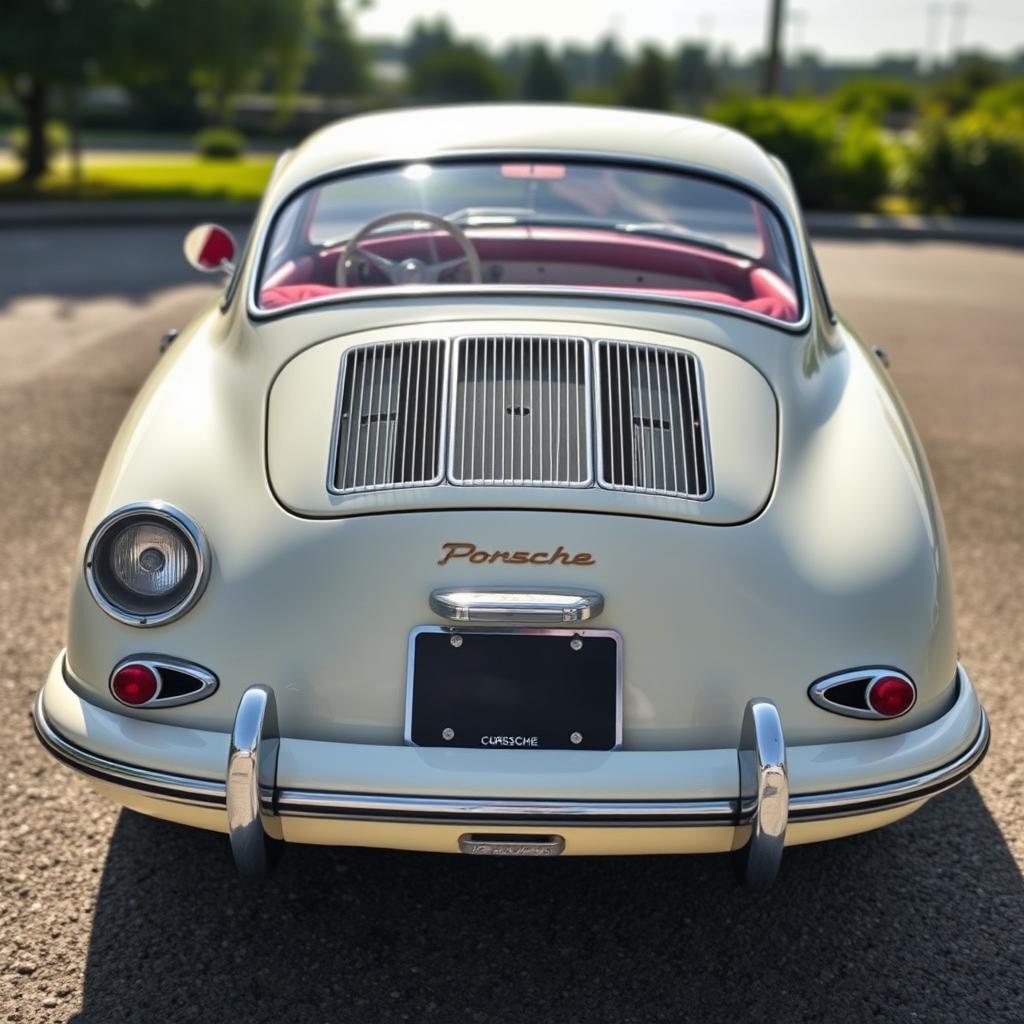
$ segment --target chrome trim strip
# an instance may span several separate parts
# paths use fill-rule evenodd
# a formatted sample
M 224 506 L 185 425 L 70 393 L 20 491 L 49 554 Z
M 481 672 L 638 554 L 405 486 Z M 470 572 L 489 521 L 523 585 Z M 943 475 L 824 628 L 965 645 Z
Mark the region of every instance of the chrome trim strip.
M 900 806 L 941 793 L 962 781 L 978 766 L 987 753 L 991 737 L 990 723 L 986 712 L 982 707 L 978 733 L 967 749 L 952 761 L 934 770 L 904 779 L 849 790 L 790 795 L 790 820 L 820 820 L 863 813 Z
M 157 695 L 143 704 L 123 705 L 134 708 L 167 707 L 178 706 L 201 700 L 213 694 L 218 687 L 218 679 L 211 671 L 189 662 L 168 656 L 152 655 L 139 655 L 124 658 L 112 670 L 108 684 L 112 696 L 122 704 L 113 688 L 113 679 L 120 669 L 130 664 L 143 665 L 154 672 L 158 681 Z M 164 682 L 161 670 L 165 668 L 192 677 L 200 683 L 199 689 L 181 695 L 169 697 L 160 697 Z
M 32 714 L 33 724 L 40 742 L 55 757 L 73 769 L 106 782 L 146 791 L 159 798 L 192 805 L 225 807 L 225 786 L 223 782 L 179 775 L 136 766 L 102 757 L 72 743 L 59 734 L 48 722 L 43 707 L 43 691 L 40 690 L 33 705 Z
M 252 258 L 247 267 L 246 304 L 249 320 L 265 320 L 307 309 L 349 302 L 408 296 L 446 297 L 455 295 L 482 296 L 578 297 L 606 300 L 621 299 L 710 310 L 722 314 L 739 316 L 795 334 L 803 334 L 812 323 L 809 279 L 799 228 L 776 200 L 749 181 L 712 168 L 661 158 L 603 151 L 508 147 L 483 149 L 451 150 L 429 153 L 413 152 L 405 158 L 387 157 L 353 163 L 341 170 L 331 170 L 310 178 L 287 193 L 262 219 L 252 245 Z M 453 163 L 501 159 L 514 160 L 526 157 L 538 160 L 560 160 L 668 170 L 739 189 L 766 205 L 777 216 L 787 241 L 796 274 L 796 289 L 802 315 L 792 324 L 752 311 L 696 300 L 688 300 L 625 289 L 615 292 L 577 286 L 452 285 L 442 286 L 391 286 L 381 296 L 378 289 L 308 300 L 276 310 L 263 310 L 258 303 L 258 284 L 270 231 L 283 208 L 301 193 L 325 181 L 415 163 Z
M 335 794 L 282 788 L 277 795 L 277 812 L 283 816 L 306 817 L 337 817 L 356 820 L 382 820 L 430 823 L 508 823 L 578 826 L 619 824 L 633 826 L 680 825 L 736 825 L 739 819 L 739 801 L 734 799 L 715 799 L 671 801 L 564 801 L 538 799 L 413 797 L 342 793 Z
M 553 628 L 509 628 L 499 630 L 478 628 L 472 628 L 472 632 L 479 634 L 496 633 L 541 636 L 564 636 L 568 638 L 592 636 L 610 637 L 616 640 L 616 707 L 615 742 L 612 751 L 621 749 L 623 730 L 623 640 L 619 631 L 607 629 L 588 629 L 584 631 Z M 417 746 L 412 739 L 412 702 L 414 677 L 415 641 L 420 634 L 431 633 L 454 634 L 468 630 L 449 626 L 424 625 L 413 628 L 410 632 L 408 644 L 404 724 L 403 735 L 404 743 L 409 746 Z
M 94 529 L 87 544 L 84 559 L 84 571 L 88 588 L 95 601 L 106 613 L 119 622 L 138 627 L 152 627 L 167 624 L 183 616 L 202 596 L 209 579 L 211 562 L 209 545 L 201 528 L 182 511 L 163 501 L 155 500 L 134 503 L 120 507 L 104 517 Z M 138 514 L 145 514 L 171 522 L 183 531 L 191 545 L 196 562 L 196 578 L 188 593 L 176 606 L 163 612 L 150 615 L 128 612 L 114 604 L 104 595 L 94 573 L 93 564 L 96 548 L 109 529 L 120 521 Z
M 226 775 L 226 804 L 229 839 L 236 867 L 243 876 L 257 878 L 265 876 L 271 868 L 278 845 L 268 836 L 263 823 L 264 812 L 262 794 L 275 792 L 279 743 L 275 696 L 272 690 L 263 686 L 253 686 L 246 690 L 239 703 L 233 725 Z
M 587 621 L 598 616 L 604 608 L 604 599 L 601 594 L 588 590 L 574 591 L 535 588 L 525 592 L 497 587 L 447 588 L 434 590 L 429 597 L 430 608 L 439 616 L 453 622 L 510 622 L 575 623 Z
M 744 712 L 738 756 L 740 784 L 740 819 L 750 823 L 750 835 L 746 844 L 736 852 L 736 867 L 739 878 L 748 889 L 761 890 L 768 888 L 777 876 L 783 853 L 788 819 L 789 791 L 784 734 L 780 715 L 775 705 L 767 700 L 755 699 L 748 702 Z
M 738 799 L 655 801 L 556 801 L 533 799 L 448 798 L 278 789 L 273 800 L 274 810 L 280 816 L 338 818 L 344 820 L 382 820 L 432 824 L 528 823 L 532 820 L 550 827 L 558 823 L 568 826 L 611 825 L 631 826 L 742 825 Z M 990 743 L 990 725 L 983 709 L 978 732 L 969 747 L 952 761 L 932 771 L 896 781 L 842 791 L 789 795 L 789 822 L 825 820 L 899 807 L 940 793 L 963 781 L 982 761 Z M 105 759 L 72 744 L 55 732 L 46 720 L 40 692 L 33 707 L 33 719 L 40 741 L 53 755 L 77 771 L 111 783 L 145 791 L 158 798 L 202 806 L 225 807 L 225 786 L 220 782 L 170 774 Z M 263 808 L 267 810 L 268 794 L 261 793 Z

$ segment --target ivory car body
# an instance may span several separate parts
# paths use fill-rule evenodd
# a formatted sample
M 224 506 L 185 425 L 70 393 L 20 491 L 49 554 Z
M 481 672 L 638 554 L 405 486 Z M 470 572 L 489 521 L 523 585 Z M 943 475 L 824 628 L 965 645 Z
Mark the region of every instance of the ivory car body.
M 186 247 L 194 263 L 228 269 L 227 289 L 169 347 L 132 406 L 106 460 L 87 514 L 71 596 L 69 635 L 34 706 L 41 741 L 112 799 L 150 815 L 228 833 L 240 869 L 258 875 L 284 841 L 510 855 L 730 852 L 751 886 L 771 881 L 785 845 L 836 838 L 894 822 L 967 775 L 986 753 L 989 726 L 957 653 L 947 543 L 924 455 L 883 365 L 831 311 L 786 169 L 743 136 L 698 120 L 596 108 L 496 106 L 421 110 L 359 117 L 322 130 L 280 160 L 240 257 L 224 232 L 201 228 Z

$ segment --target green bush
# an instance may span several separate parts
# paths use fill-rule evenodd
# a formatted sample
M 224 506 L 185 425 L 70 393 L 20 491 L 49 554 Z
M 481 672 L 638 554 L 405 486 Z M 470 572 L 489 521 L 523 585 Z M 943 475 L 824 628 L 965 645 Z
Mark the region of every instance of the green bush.
M 934 84 L 929 91 L 930 103 L 949 115 L 957 115 L 970 109 L 983 93 L 999 85 L 1003 76 L 1000 67 L 988 57 L 976 54 L 959 61 L 949 73 Z
M 575 90 L 571 96 L 571 101 L 580 104 L 611 106 L 617 106 L 620 102 L 620 96 L 618 91 L 612 86 L 585 85 Z
M 916 112 L 920 104 L 919 90 L 909 83 L 898 80 L 879 78 L 859 78 L 848 80 L 837 88 L 830 98 L 831 105 L 839 114 L 851 116 L 863 115 L 878 122 L 890 115 L 910 115 Z
M 246 144 L 246 140 L 243 134 L 234 128 L 223 126 L 213 126 L 202 129 L 194 136 L 194 147 L 201 157 L 212 159 L 238 159 L 243 155 Z
M 69 132 L 67 127 L 63 122 L 52 120 L 45 124 L 45 138 L 48 160 L 63 151 L 67 150 L 69 143 Z M 11 131 L 8 140 L 11 149 L 19 159 L 24 161 L 27 157 L 28 141 L 28 132 L 25 126 L 18 126 Z
M 923 125 L 916 142 L 910 147 L 907 190 L 923 211 L 978 216 L 1024 217 L 1024 124 L 1012 119 L 999 117 L 983 109 L 969 112 L 951 121 L 936 116 Z
M 864 115 L 838 121 L 838 136 L 835 140 L 830 162 L 833 179 L 832 205 L 836 208 L 858 210 L 872 209 L 889 190 L 891 162 L 885 142 L 876 124 Z
M 1024 78 L 1017 78 L 986 89 L 979 94 L 974 105 L 974 109 L 1017 124 L 1024 127 Z
M 889 188 L 889 160 L 885 143 L 878 126 L 865 116 L 841 117 L 826 104 L 811 100 L 734 98 L 711 108 L 707 113 L 710 118 L 745 133 L 787 165 L 803 204 L 810 209 L 871 209 Z

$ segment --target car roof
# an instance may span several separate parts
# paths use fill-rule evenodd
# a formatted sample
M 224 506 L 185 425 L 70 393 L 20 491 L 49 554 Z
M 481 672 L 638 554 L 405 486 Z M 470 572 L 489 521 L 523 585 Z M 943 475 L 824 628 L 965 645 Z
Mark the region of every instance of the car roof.
M 393 160 L 424 160 L 450 153 L 480 151 L 541 151 L 610 155 L 671 161 L 727 176 L 750 185 L 774 199 L 789 215 L 795 214 L 794 199 L 786 179 L 776 162 L 747 136 L 711 122 L 674 115 L 586 105 L 488 104 L 404 109 L 359 116 L 333 123 L 315 132 L 282 159 L 268 192 L 266 209 L 273 209 L 283 197 L 310 180 L 357 164 Z

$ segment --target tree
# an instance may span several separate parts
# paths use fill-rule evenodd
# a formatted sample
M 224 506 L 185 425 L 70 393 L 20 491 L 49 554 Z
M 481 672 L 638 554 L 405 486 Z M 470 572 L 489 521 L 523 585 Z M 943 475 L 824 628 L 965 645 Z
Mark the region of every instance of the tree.
M 591 84 L 592 66 L 592 56 L 589 50 L 577 44 L 568 43 L 563 46 L 560 56 L 560 62 L 572 89 L 578 89 Z
M 405 59 L 410 70 L 422 59 L 434 53 L 449 49 L 456 44 L 446 18 L 440 17 L 434 21 L 418 20 L 413 25 L 409 40 L 405 48 Z
M 295 91 L 309 58 L 315 23 L 315 0 L 134 0 L 129 33 L 131 47 L 118 76 L 132 91 L 150 100 L 170 99 L 174 107 L 194 109 L 197 95 L 202 93 L 215 120 L 230 122 L 232 103 L 238 93 L 268 73 L 283 101 Z
M 689 108 L 697 110 L 708 100 L 715 91 L 717 83 L 715 71 L 710 62 L 707 47 L 698 43 L 683 43 L 677 52 L 673 64 L 673 84 L 676 90 L 684 99 Z
M 636 63 L 630 67 L 624 77 L 621 90 L 622 102 L 627 106 L 655 110 L 667 110 L 671 104 L 671 92 L 670 77 L 667 62 L 656 46 L 644 46 Z
M 22 180 L 32 182 L 47 171 L 49 155 L 46 138 L 46 124 L 54 94 L 58 89 L 74 93 L 115 60 L 122 37 L 117 28 L 131 5 L 127 0 L 5 0 L 4 23 L 0 36 L 0 82 L 14 97 L 21 109 L 27 135 Z
M 608 34 L 599 42 L 594 52 L 591 66 L 593 79 L 593 83 L 598 86 L 611 86 L 617 83 L 627 65 L 627 61 L 614 37 Z
M 251 84 L 264 69 L 268 71 L 281 98 L 285 99 L 297 86 L 310 55 L 309 42 L 315 22 L 314 0 L 185 0 L 189 4 L 196 4 L 206 27 L 194 51 L 193 80 L 207 95 L 215 118 L 222 123 L 231 121 L 231 103 L 240 91 Z M 169 5 L 176 10 L 182 6 L 182 0 L 150 0 L 150 6 Z
M 498 65 L 510 80 L 520 81 L 524 72 L 527 58 L 527 49 L 520 42 L 511 42 L 498 55 L 496 59 Z
M 508 94 L 508 83 L 502 71 L 488 55 L 472 44 L 461 43 L 427 53 L 416 61 L 411 70 L 409 87 L 412 95 L 418 100 L 433 102 L 469 102 L 501 99 Z
M 529 48 L 522 79 L 522 97 L 531 101 L 562 101 L 567 97 L 568 87 L 565 72 L 560 64 L 554 60 L 544 44 L 536 43 Z
M 366 91 L 369 82 L 367 54 L 354 38 L 349 21 L 339 0 L 320 0 L 318 7 L 318 22 L 311 62 L 306 74 L 305 87 L 315 93 L 334 97 L 358 95 Z

